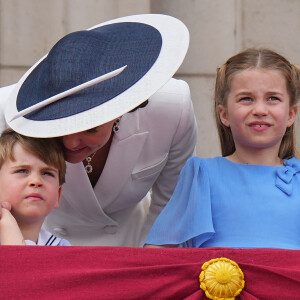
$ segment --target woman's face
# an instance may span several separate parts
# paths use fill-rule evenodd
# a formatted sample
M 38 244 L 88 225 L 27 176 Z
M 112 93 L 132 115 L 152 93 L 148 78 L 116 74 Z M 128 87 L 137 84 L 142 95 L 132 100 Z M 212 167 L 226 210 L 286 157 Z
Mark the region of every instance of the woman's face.
M 65 152 L 66 160 L 71 163 L 77 163 L 83 161 L 87 157 L 96 151 L 104 146 L 109 140 L 111 136 L 112 132 L 112 128 L 114 124 L 115 120 L 112 121 L 86 131 L 81 132 L 61 137 L 65 148 Z

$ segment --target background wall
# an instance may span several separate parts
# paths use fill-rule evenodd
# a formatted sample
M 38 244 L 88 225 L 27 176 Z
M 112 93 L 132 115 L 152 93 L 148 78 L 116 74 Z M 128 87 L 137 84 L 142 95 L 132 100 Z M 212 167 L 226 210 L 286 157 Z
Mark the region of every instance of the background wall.
M 47 53 L 58 39 L 70 32 L 87 28 L 110 19 L 133 14 L 148 13 L 159 13 L 171 15 L 183 21 L 189 29 L 191 38 L 189 51 L 183 64 L 175 76 L 186 80 L 190 86 L 199 129 L 197 152 L 199 156 L 208 157 L 220 154 L 218 139 L 212 112 L 212 102 L 215 71 L 228 57 L 245 48 L 255 46 L 266 46 L 278 51 L 296 64 L 300 66 L 300 41 L 299 37 L 300 19 L 300 0 L 295 0 L 0 0 L 0 87 L 16 82 L 30 66 Z M 299 123 L 297 127 L 299 136 Z

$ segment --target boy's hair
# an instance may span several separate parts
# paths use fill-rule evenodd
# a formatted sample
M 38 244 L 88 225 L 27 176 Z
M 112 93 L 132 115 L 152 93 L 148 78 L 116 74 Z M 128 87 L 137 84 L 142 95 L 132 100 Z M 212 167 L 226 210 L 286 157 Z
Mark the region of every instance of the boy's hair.
M 221 146 L 222 156 L 227 156 L 233 154 L 235 151 L 235 145 L 230 127 L 225 126 L 221 121 L 218 111 L 218 105 L 223 105 L 226 109 L 228 95 L 230 91 L 231 83 L 233 76 L 237 73 L 245 70 L 256 69 L 278 70 L 282 74 L 286 81 L 286 85 L 290 100 L 290 108 L 298 103 L 300 92 L 300 72 L 299 68 L 292 64 L 285 58 L 279 54 L 267 48 L 261 48 L 257 49 L 253 48 L 249 48 L 229 58 L 221 67 L 217 69 L 217 74 L 215 88 L 214 109 L 218 132 Z M 296 145 L 294 129 L 294 124 L 287 129 L 281 143 L 278 156 L 282 159 L 290 158 L 296 155 Z
M 59 171 L 59 185 L 62 185 L 65 181 L 66 165 L 64 155 L 63 147 L 62 143 L 59 138 L 35 138 L 24 136 L 16 132 L 9 128 L 3 131 L 0 137 L 0 169 L 7 158 L 12 159 L 10 160 L 15 161 L 13 154 L 13 146 L 18 143 L 27 151 L 31 153 L 36 156 L 46 164 L 55 168 Z

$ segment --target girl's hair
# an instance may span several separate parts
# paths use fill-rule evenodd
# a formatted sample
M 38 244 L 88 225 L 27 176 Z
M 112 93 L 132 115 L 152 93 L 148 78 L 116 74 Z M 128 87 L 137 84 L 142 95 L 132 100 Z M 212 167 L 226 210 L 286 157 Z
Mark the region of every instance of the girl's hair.
M 299 68 L 292 64 L 285 58 L 279 54 L 269 49 L 263 48 L 256 49 L 254 48 L 249 48 L 229 58 L 221 67 L 217 69 L 217 74 L 215 87 L 214 110 L 217 126 L 221 146 L 222 156 L 227 156 L 233 154 L 235 151 L 235 145 L 230 127 L 225 126 L 221 121 L 218 111 L 218 106 L 220 104 L 226 108 L 228 95 L 230 91 L 232 78 L 237 73 L 245 70 L 254 69 L 263 69 L 276 70 L 280 71 L 286 81 L 287 90 L 290 98 L 290 105 L 291 107 L 297 104 L 300 94 L 300 72 Z M 279 151 L 279 157 L 282 159 L 290 158 L 296 155 L 296 144 L 294 130 L 294 124 L 285 130 L 286 131 L 281 143 Z
M 59 184 L 62 185 L 65 181 L 66 165 L 64 155 L 63 147 L 62 143 L 59 138 L 35 138 L 24 136 L 16 132 L 9 128 L 3 131 L 0 137 L 0 170 L 6 159 L 12 159 L 10 160 L 15 161 L 13 154 L 13 146 L 18 143 L 27 151 L 31 153 L 37 157 L 44 162 L 44 163 L 57 169 L 59 173 Z

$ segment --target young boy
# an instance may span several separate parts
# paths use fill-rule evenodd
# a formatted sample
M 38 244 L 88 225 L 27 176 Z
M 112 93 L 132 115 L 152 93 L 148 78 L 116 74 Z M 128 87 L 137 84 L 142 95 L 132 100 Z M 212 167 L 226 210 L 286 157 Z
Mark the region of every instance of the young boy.
M 62 148 L 59 139 L 40 139 L 23 136 L 10 129 L 3 131 L 0 137 L 0 237 L 1 245 L 45 245 L 52 246 L 57 245 L 61 246 L 70 244 L 67 240 L 61 239 L 54 236 L 49 232 L 41 228 L 45 218 L 51 211 L 59 206 L 62 186 L 65 180 L 66 165 Z

